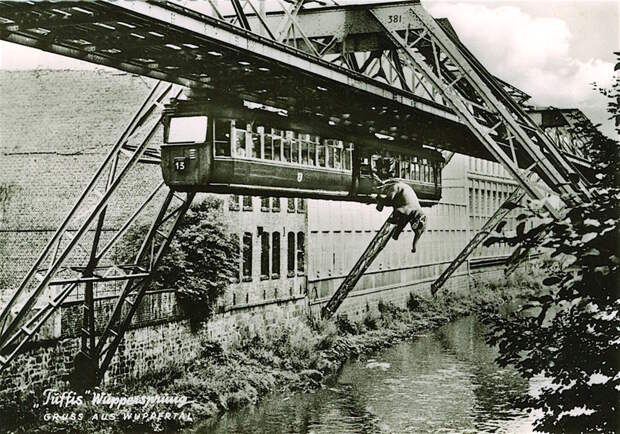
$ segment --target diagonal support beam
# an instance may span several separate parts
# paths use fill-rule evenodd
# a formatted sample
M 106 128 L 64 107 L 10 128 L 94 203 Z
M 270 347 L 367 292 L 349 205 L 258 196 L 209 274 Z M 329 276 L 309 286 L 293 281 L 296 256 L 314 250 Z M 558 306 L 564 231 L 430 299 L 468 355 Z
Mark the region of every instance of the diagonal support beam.
M 373 262 L 378 255 L 386 246 L 395 231 L 400 231 L 402 228 L 392 222 L 392 214 L 379 230 L 368 246 L 347 276 L 325 306 L 322 309 L 322 317 L 326 319 L 331 318 L 348 295 L 354 288 L 356 284 Z
M 129 327 L 132 319 L 143 297 L 154 278 L 156 270 L 167 250 L 186 212 L 189 208 L 196 193 L 188 193 L 181 206 L 170 211 L 170 206 L 175 194 L 174 190 L 170 190 L 163 203 L 157 216 L 143 242 L 141 248 L 136 257 L 135 263 L 139 265 L 145 261 L 149 263 L 149 275 L 137 282 L 128 281 L 117 301 L 111 317 L 97 344 L 94 355 L 102 358 L 97 370 L 97 383 L 101 381 L 125 333 Z M 161 230 L 162 226 L 171 215 L 175 217 L 167 231 L 164 238 L 157 247 L 153 249 L 156 234 Z M 129 308 L 124 307 L 129 303 Z

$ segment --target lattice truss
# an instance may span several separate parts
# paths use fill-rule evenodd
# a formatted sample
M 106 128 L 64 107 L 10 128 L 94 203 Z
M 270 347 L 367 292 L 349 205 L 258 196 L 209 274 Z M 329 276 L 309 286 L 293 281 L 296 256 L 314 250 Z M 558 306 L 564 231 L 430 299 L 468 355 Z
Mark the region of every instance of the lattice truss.
M 2 333 L 0 337 L 0 368 L 4 368 L 16 357 L 27 342 L 34 337 L 62 303 L 71 299 L 83 301 L 82 345 L 78 360 L 81 365 L 94 364 L 100 359 L 99 370 L 105 371 L 153 276 L 154 271 L 171 240 L 177 226 L 192 200 L 194 194 L 183 194 L 168 190 L 161 181 L 142 197 L 137 196 L 132 209 L 126 213 L 125 220 L 116 230 L 103 229 L 118 226 L 106 220 L 108 208 L 119 206 L 117 192 L 139 181 L 137 164 L 158 162 L 159 153 L 154 136 L 161 133 L 160 114 L 162 102 L 172 96 L 179 96 L 181 88 L 175 85 L 159 84 L 154 87 L 148 98 L 136 113 L 67 216 L 0 314 Z M 144 215 L 155 215 L 135 257 L 127 262 L 119 262 L 118 244 L 133 226 L 147 222 Z M 117 301 L 105 328 L 96 341 L 95 337 L 94 299 L 111 294 L 117 296 Z
M 161 106 L 168 98 L 180 95 L 183 85 L 277 107 L 354 132 L 379 133 L 455 151 L 495 158 L 516 178 L 522 190 L 514 194 L 545 198 L 530 180 L 540 179 L 569 202 L 587 199 L 586 180 L 564 154 L 580 157 L 584 144 L 558 129 L 547 135 L 522 109 L 529 96 L 491 75 L 461 43 L 447 21 L 435 20 L 416 2 L 341 7 L 309 0 L 271 1 L 249 0 L 211 1 L 200 13 L 173 2 L 96 1 L 0 2 L 0 39 L 166 81 L 175 85 L 158 84 L 130 122 L 80 198 L 0 314 L 0 370 L 4 370 L 65 299 L 76 297 L 83 301 L 82 346 L 75 363 L 90 385 L 101 381 L 163 254 L 193 196 L 175 193 L 160 184 L 138 202 L 119 230 L 104 232 L 107 208 L 114 205 L 115 193 L 141 163 L 159 164 L 159 152 L 152 139 L 158 132 Z M 113 248 L 144 215 L 156 215 L 133 262 L 117 263 Z M 113 312 L 99 338 L 95 333 L 93 299 L 103 291 L 119 295 Z M 355 281 L 390 237 L 386 235 L 361 258 L 349 281 Z M 441 132 L 431 136 L 424 133 L 440 120 Z M 558 218 L 563 213 L 549 204 L 549 211 Z M 499 220 L 494 215 L 488 225 Z

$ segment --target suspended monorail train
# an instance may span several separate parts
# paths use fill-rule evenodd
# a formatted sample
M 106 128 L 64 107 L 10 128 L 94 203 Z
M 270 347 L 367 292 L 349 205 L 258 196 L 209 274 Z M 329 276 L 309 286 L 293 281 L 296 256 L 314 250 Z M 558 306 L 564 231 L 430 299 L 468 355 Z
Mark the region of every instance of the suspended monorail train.
M 376 200 L 377 175 L 383 175 L 381 179 L 399 180 L 408 184 L 414 189 L 422 204 L 428 206 L 437 202 L 441 196 L 441 171 L 444 161 L 440 153 L 431 149 L 416 147 L 409 151 L 376 140 L 376 146 L 358 145 L 335 138 L 329 138 L 286 129 L 286 120 L 260 121 L 250 114 L 242 118 L 227 113 L 180 100 L 167 106 L 163 115 L 164 138 L 161 150 L 162 171 L 166 184 L 177 190 L 268 196 L 299 197 L 319 199 L 353 201 L 369 203 Z

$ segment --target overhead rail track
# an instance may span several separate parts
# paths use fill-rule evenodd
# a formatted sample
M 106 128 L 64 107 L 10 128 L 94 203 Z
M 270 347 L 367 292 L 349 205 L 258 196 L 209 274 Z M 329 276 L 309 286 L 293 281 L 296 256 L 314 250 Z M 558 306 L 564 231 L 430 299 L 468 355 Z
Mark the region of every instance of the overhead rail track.
M 430 83 L 416 71 L 409 71 L 400 64 L 392 46 L 381 27 L 368 13 L 368 5 L 297 10 L 294 20 L 313 43 L 320 47 L 319 41 L 333 40 L 331 48 L 339 46 L 343 55 L 336 58 L 324 49 L 320 58 L 305 50 L 287 45 L 288 39 L 277 41 L 212 17 L 166 2 L 137 2 L 118 0 L 101 0 L 90 2 L 35 2 L 28 4 L 6 1 L 0 3 L 0 39 L 37 48 L 54 53 L 189 87 L 228 94 L 254 102 L 288 110 L 292 114 L 321 122 L 333 128 L 360 135 L 377 133 L 487 159 L 494 159 L 445 101 L 431 99 Z M 273 29 L 286 14 L 266 14 L 264 22 Z M 248 22 L 257 33 L 264 25 L 248 15 Z M 394 2 L 378 6 L 387 10 L 413 2 Z
M 99 0 L 95 1 L 0 1 L 0 39 L 173 84 L 158 84 L 124 130 L 102 165 L 0 314 L 0 369 L 3 373 L 29 340 L 33 340 L 44 323 L 81 284 L 84 288 L 81 353 L 76 357 L 76 381 L 86 387 L 101 382 L 163 255 L 194 195 L 165 190 L 162 183 L 135 205 L 133 213 L 108 240 L 101 237 L 111 198 L 139 162 L 158 163 L 160 150 L 147 146 L 159 127 L 161 106 L 166 100 L 180 96 L 182 85 L 199 94 L 223 96 L 285 110 L 287 115 L 310 128 L 319 124 L 344 136 L 375 138 L 376 134 L 390 136 L 404 146 L 428 146 L 444 150 L 448 157 L 455 152 L 501 162 L 530 197 L 544 198 L 527 180 L 534 171 L 550 188 L 574 201 L 586 197 L 585 181 L 574 167 L 586 164 L 577 157 L 568 162 L 564 154 L 572 149 L 553 142 L 520 107 L 529 96 L 492 76 L 460 42 L 447 21 L 433 20 L 417 1 L 308 9 L 304 0 L 291 0 L 281 13 L 265 13 L 248 1 L 231 0 L 234 16 L 228 17 L 213 6 L 213 17 L 164 1 Z M 108 253 L 152 203 L 163 196 L 159 210 L 133 263 L 117 264 Z M 94 309 L 96 285 L 124 281 L 112 315 L 100 335 L 95 328 Z M 383 235 L 367 249 L 326 312 L 331 315 L 389 239 L 390 228 L 387 223 L 379 233 Z M 68 266 L 68 260 L 79 248 L 89 253 L 79 266 Z M 557 216 L 562 212 L 549 206 L 550 212 Z

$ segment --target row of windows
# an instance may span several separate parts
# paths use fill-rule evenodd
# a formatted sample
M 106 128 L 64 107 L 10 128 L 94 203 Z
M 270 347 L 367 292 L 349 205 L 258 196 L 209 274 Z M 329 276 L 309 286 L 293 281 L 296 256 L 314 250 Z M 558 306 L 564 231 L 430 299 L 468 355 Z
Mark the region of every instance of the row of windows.
M 345 145 L 343 141 L 332 139 L 322 139 L 314 135 L 297 133 L 261 126 L 256 126 L 251 123 L 244 124 L 240 121 L 234 121 L 214 120 L 214 133 L 215 155 L 224 157 L 233 156 L 243 158 L 257 158 L 266 160 L 287 162 L 311 166 L 330 168 L 347 171 L 351 170 L 353 145 L 349 143 Z
M 260 235 L 260 273 L 261 279 L 279 279 L 281 272 L 281 236 L 280 232 L 262 232 Z M 287 275 L 291 277 L 298 273 L 303 274 L 305 271 L 305 234 L 302 232 L 288 232 L 286 241 L 287 257 Z M 241 250 L 242 252 L 241 276 L 244 281 L 248 281 L 252 279 L 253 274 L 253 235 L 250 231 L 243 234 Z
M 469 209 L 470 215 L 479 216 L 492 216 L 496 211 L 508 198 L 515 187 L 511 185 L 497 185 L 492 190 L 473 188 L 469 187 Z
M 377 155 L 372 155 L 372 164 L 373 170 L 378 173 L 389 171 L 390 173 L 389 177 L 433 183 L 441 183 L 441 162 L 436 161 L 432 161 L 428 159 L 415 156 L 405 155 L 399 154 L 393 157 L 388 157 Z M 362 165 L 368 164 L 367 160 L 363 160 Z
M 239 211 L 241 208 L 244 211 L 253 211 L 253 203 L 252 196 L 242 196 L 240 207 L 240 195 L 231 195 L 229 201 L 229 210 L 234 211 Z M 280 197 L 269 197 L 265 196 L 260 198 L 260 207 L 262 212 L 281 212 Z M 305 199 L 299 198 L 287 198 L 287 212 L 292 213 L 305 213 L 306 209 L 306 204 Z

